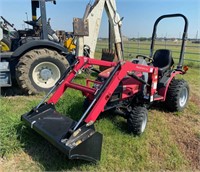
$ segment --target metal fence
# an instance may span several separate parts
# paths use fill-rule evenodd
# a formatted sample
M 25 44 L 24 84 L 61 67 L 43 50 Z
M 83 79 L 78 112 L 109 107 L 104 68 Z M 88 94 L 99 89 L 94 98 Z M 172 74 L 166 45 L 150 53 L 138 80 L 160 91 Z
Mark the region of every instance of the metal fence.
M 138 41 L 125 41 L 124 44 L 124 54 L 126 58 L 132 58 L 139 54 L 148 55 L 149 55 L 150 51 L 150 41 L 140 41 L 136 40 Z M 185 51 L 184 56 L 185 54 L 185 58 L 184 60 L 189 62 L 200 63 L 200 44 L 195 44 L 188 41 L 186 44 Z M 169 49 L 173 52 L 172 53 L 174 59 L 179 59 L 180 51 L 181 47 L 181 43 L 177 41 L 178 42 L 172 41 L 159 41 L 155 42 L 155 49 L 161 49 L 159 48 Z M 108 45 L 107 41 L 98 41 L 96 51 L 96 53 L 101 53 L 102 49 L 108 47 Z

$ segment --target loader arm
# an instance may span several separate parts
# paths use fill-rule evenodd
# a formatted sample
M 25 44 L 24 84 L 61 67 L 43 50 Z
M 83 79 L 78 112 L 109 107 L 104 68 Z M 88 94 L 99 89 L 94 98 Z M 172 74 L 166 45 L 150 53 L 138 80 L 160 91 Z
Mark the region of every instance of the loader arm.
M 156 93 L 156 88 L 153 82 L 157 77 L 158 73 L 158 69 L 150 66 L 146 66 L 129 62 L 111 62 L 84 57 L 77 57 L 77 61 L 71 69 L 66 71 L 65 78 L 64 75 L 62 81 L 59 81 L 58 86 L 53 94 L 50 98 L 46 103 L 40 103 L 38 106 L 22 116 L 22 120 L 26 123 L 33 129 L 68 156 L 69 159 L 82 159 L 95 162 L 100 160 L 102 143 L 102 134 L 96 131 L 93 124 L 104 109 L 105 105 L 110 99 L 115 90 L 119 84 L 124 78 L 127 74 L 134 71 L 141 72 L 145 72 L 149 73 L 152 82 L 149 90 L 150 98 Z M 81 91 L 83 95 L 88 94 L 94 96 L 94 98 L 87 109 L 78 121 L 76 121 L 56 111 L 55 105 L 66 90 L 68 88 L 70 88 Z M 72 80 L 78 75 L 80 70 L 85 69 L 92 65 L 96 65 L 101 66 L 111 67 L 112 71 L 110 72 L 108 77 L 105 82 L 103 82 L 99 88 L 95 88 L 86 84 L 87 85 L 80 85 Z M 124 91 L 126 91 L 127 86 L 123 87 Z
M 104 111 L 104 108 L 106 104 L 109 100 L 110 98 L 122 79 L 131 72 L 135 71 L 140 72 L 145 72 L 149 73 L 152 81 L 152 84 L 150 90 L 150 100 L 151 102 L 154 94 L 155 94 L 156 90 L 157 81 L 158 69 L 150 66 L 145 66 L 138 64 L 134 64 L 131 62 L 110 62 L 84 57 L 78 57 L 77 56 L 78 60 L 77 66 L 76 64 L 73 69 L 66 77 L 62 83 L 50 98 L 47 103 L 50 104 L 56 104 L 67 88 L 71 88 L 82 91 L 84 95 L 84 93 L 88 93 L 92 95 L 94 95 L 94 99 L 91 103 L 90 106 L 82 116 L 82 117 L 74 128 L 75 131 L 79 126 L 79 124 L 84 121 L 83 120 L 87 123 L 94 123 L 100 114 L 100 113 Z M 80 70 L 87 68 L 92 65 L 111 67 L 115 67 L 114 68 L 107 79 L 103 84 L 99 90 L 98 89 L 96 90 L 87 86 L 80 85 L 72 82 Z
M 110 26 L 111 38 L 111 44 L 115 44 L 117 54 L 119 59 L 121 60 L 122 59 L 122 55 L 121 42 L 122 44 L 120 28 L 122 24 L 119 14 L 117 13 L 117 9 L 116 5 L 115 0 L 96 0 L 93 5 L 88 5 L 85 12 L 83 19 L 84 20 L 88 20 L 89 24 L 89 36 L 78 36 L 76 54 L 78 56 L 82 56 L 83 54 L 83 46 L 87 44 L 90 48 L 90 57 L 94 57 L 97 41 L 99 33 L 100 26 L 104 9 L 105 9 L 109 22 Z

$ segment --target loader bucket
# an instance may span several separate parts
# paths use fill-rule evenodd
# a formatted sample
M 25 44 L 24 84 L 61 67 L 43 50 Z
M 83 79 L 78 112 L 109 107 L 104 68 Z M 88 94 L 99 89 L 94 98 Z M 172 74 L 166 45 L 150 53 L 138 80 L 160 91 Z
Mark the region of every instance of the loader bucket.
M 54 105 L 50 104 L 44 104 L 36 110 L 33 110 L 26 114 L 22 115 L 22 120 L 30 126 L 34 130 L 46 139 L 52 144 L 56 147 L 62 152 L 67 155 L 69 159 L 80 159 L 95 162 L 100 160 L 101 151 L 102 143 L 102 134 L 94 130 L 94 127 L 90 126 L 83 125 L 75 131 L 71 132 L 73 127 L 77 122 L 67 117 L 56 112 Z

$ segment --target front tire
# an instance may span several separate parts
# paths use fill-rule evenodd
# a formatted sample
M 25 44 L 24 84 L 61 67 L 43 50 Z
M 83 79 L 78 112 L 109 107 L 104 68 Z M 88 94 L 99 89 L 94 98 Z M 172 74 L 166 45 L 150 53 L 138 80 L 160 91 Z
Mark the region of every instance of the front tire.
M 187 82 L 185 80 L 181 79 L 173 79 L 170 84 L 167 92 L 166 101 L 166 105 L 168 109 L 169 110 L 173 112 L 176 111 L 183 111 L 183 110 L 186 106 L 188 102 L 189 96 L 189 86 Z
M 128 114 L 127 120 L 128 130 L 130 132 L 134 134 L 135 135 L 141 135 L 144 131 L 146 127 L 148 119 L 148 112 L 146 108 L 142 106 L 134 106 Z
M 20 58 L 17 66 L 16 67 L 16 78 L 19 85 L 23 91 L 24 92 L 30 94 L 36 94 L 40 92 L 48 92 L 55 84 L 65 71 L 69 65 L 67 61 L 64 56 L 61 55 L 57 52 L 52 50 L 46 49 L 37 49 L 29 51 Z

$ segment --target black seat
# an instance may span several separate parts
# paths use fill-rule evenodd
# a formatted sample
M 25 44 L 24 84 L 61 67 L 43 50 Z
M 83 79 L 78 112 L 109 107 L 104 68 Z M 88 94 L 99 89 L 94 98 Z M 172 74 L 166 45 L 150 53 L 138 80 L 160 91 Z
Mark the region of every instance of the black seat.
M 158 49 L 160 50 L 156 50 L 155 54 L 154 52 L 153 61 L 153 65 L 154 67 L 158 67 L 159 69 L 158 74 L 159 72 L 159 75 L 163 76 L 164 73 L 171 68 L 171 67 L 174 63 L 172 56 L 172 52 L 170 50 L 164 49 Z

